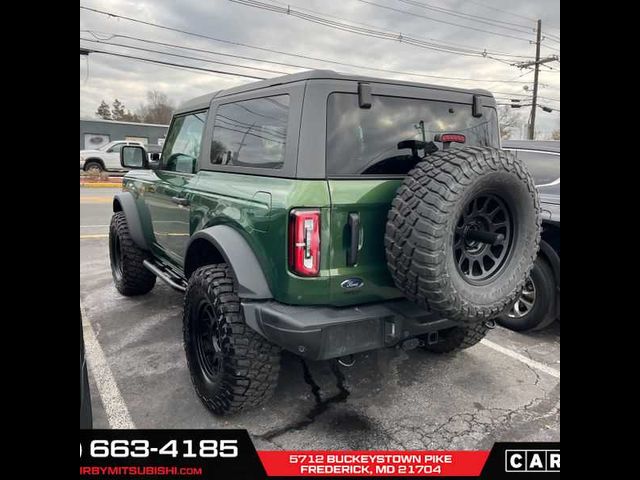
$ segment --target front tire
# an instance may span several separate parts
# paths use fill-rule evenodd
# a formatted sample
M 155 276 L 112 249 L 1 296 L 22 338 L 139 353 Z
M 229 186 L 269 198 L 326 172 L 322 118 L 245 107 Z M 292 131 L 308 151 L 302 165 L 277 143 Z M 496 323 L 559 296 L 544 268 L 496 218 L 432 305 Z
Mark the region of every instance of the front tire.
M 131 237 L 124 212 L 115 212 L 112 217 L 109 232 L 109 254 L 113 280 L 117 290 L 125 296 L 134 296 L 148 293 L 155 285 L 156 279 L 155 275 L 144 267 L 143 261 L 149 258 L 149 254 L 137 246 Z
M 497 320 L 500 325 L 515 331 L 523 332 L 541 330 L 551 324 L 556 319 L 556 283 L 554 274 L 548 262 L 538 256 L 522 294 L 506 313 L 502 314 Z
M 232 272 L 226 264 L 203 266 L 192 274 L 185 293 L 183 323 L 184 346 L 192 382 L 199 397 L 206 407 L 217 415 L 236 413 L 260 405 L 271 396 L 277 383 L 280 366 L 280 348 L 265 339 L 245 324 Z

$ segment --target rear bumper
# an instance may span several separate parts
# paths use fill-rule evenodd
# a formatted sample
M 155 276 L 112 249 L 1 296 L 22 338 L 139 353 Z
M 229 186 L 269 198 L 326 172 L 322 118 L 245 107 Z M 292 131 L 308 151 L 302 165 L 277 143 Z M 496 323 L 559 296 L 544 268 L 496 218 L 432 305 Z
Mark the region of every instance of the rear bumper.
M 261 302 L 243 301 L 242 306 L 247 324 L 270 341 L 285 349 L 304 357 L 315 360 L 329 359 L 376 349 L 393 346 L 407 339 L 431 332 L 457 326 L 456 322 L 440 318 L 435 313 L 424 310 L 407 300 L 396 300 L 386 302 L 355 307 L 319 307 L 291 306 L 272 301 Z

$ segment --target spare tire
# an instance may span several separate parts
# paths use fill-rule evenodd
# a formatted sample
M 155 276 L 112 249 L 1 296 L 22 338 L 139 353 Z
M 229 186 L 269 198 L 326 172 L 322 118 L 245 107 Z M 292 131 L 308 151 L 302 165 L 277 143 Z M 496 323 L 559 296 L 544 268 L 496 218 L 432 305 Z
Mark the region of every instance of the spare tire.
M 540 206 L 535 185 L 526 167 L 511 154 L 499 149 L 484 147 L 468 147 L 435 152 L 419 163 L 410 171 L 397 192 L 388 215 L 385 238 L 387 264 L 395 284 L 410 300 L 447 318 L 471 324 L 497 316 L 510 306 L 520 294 L 537 254 L 540 237 Z

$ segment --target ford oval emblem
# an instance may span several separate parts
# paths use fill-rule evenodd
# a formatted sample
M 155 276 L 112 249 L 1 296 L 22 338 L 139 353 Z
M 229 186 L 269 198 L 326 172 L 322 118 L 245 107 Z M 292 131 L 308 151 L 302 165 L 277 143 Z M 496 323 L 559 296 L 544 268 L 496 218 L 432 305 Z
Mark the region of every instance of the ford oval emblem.
M 353 289 L 360 288 L 364 286 L 364 282 L 362 279 L 358 278 L 349 278 L 345 280 L 340 284 L 342 288 L 349 289 Z

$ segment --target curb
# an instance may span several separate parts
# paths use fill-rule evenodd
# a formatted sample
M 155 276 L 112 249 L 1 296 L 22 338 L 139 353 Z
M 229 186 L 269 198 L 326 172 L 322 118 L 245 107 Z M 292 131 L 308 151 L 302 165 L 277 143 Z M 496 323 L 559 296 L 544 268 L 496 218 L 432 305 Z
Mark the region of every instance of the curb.
M 81 181 L 80 186 L 82 188 L 121 188 L 123 183 L 119 182 L 100 182 L 82 183 Z

